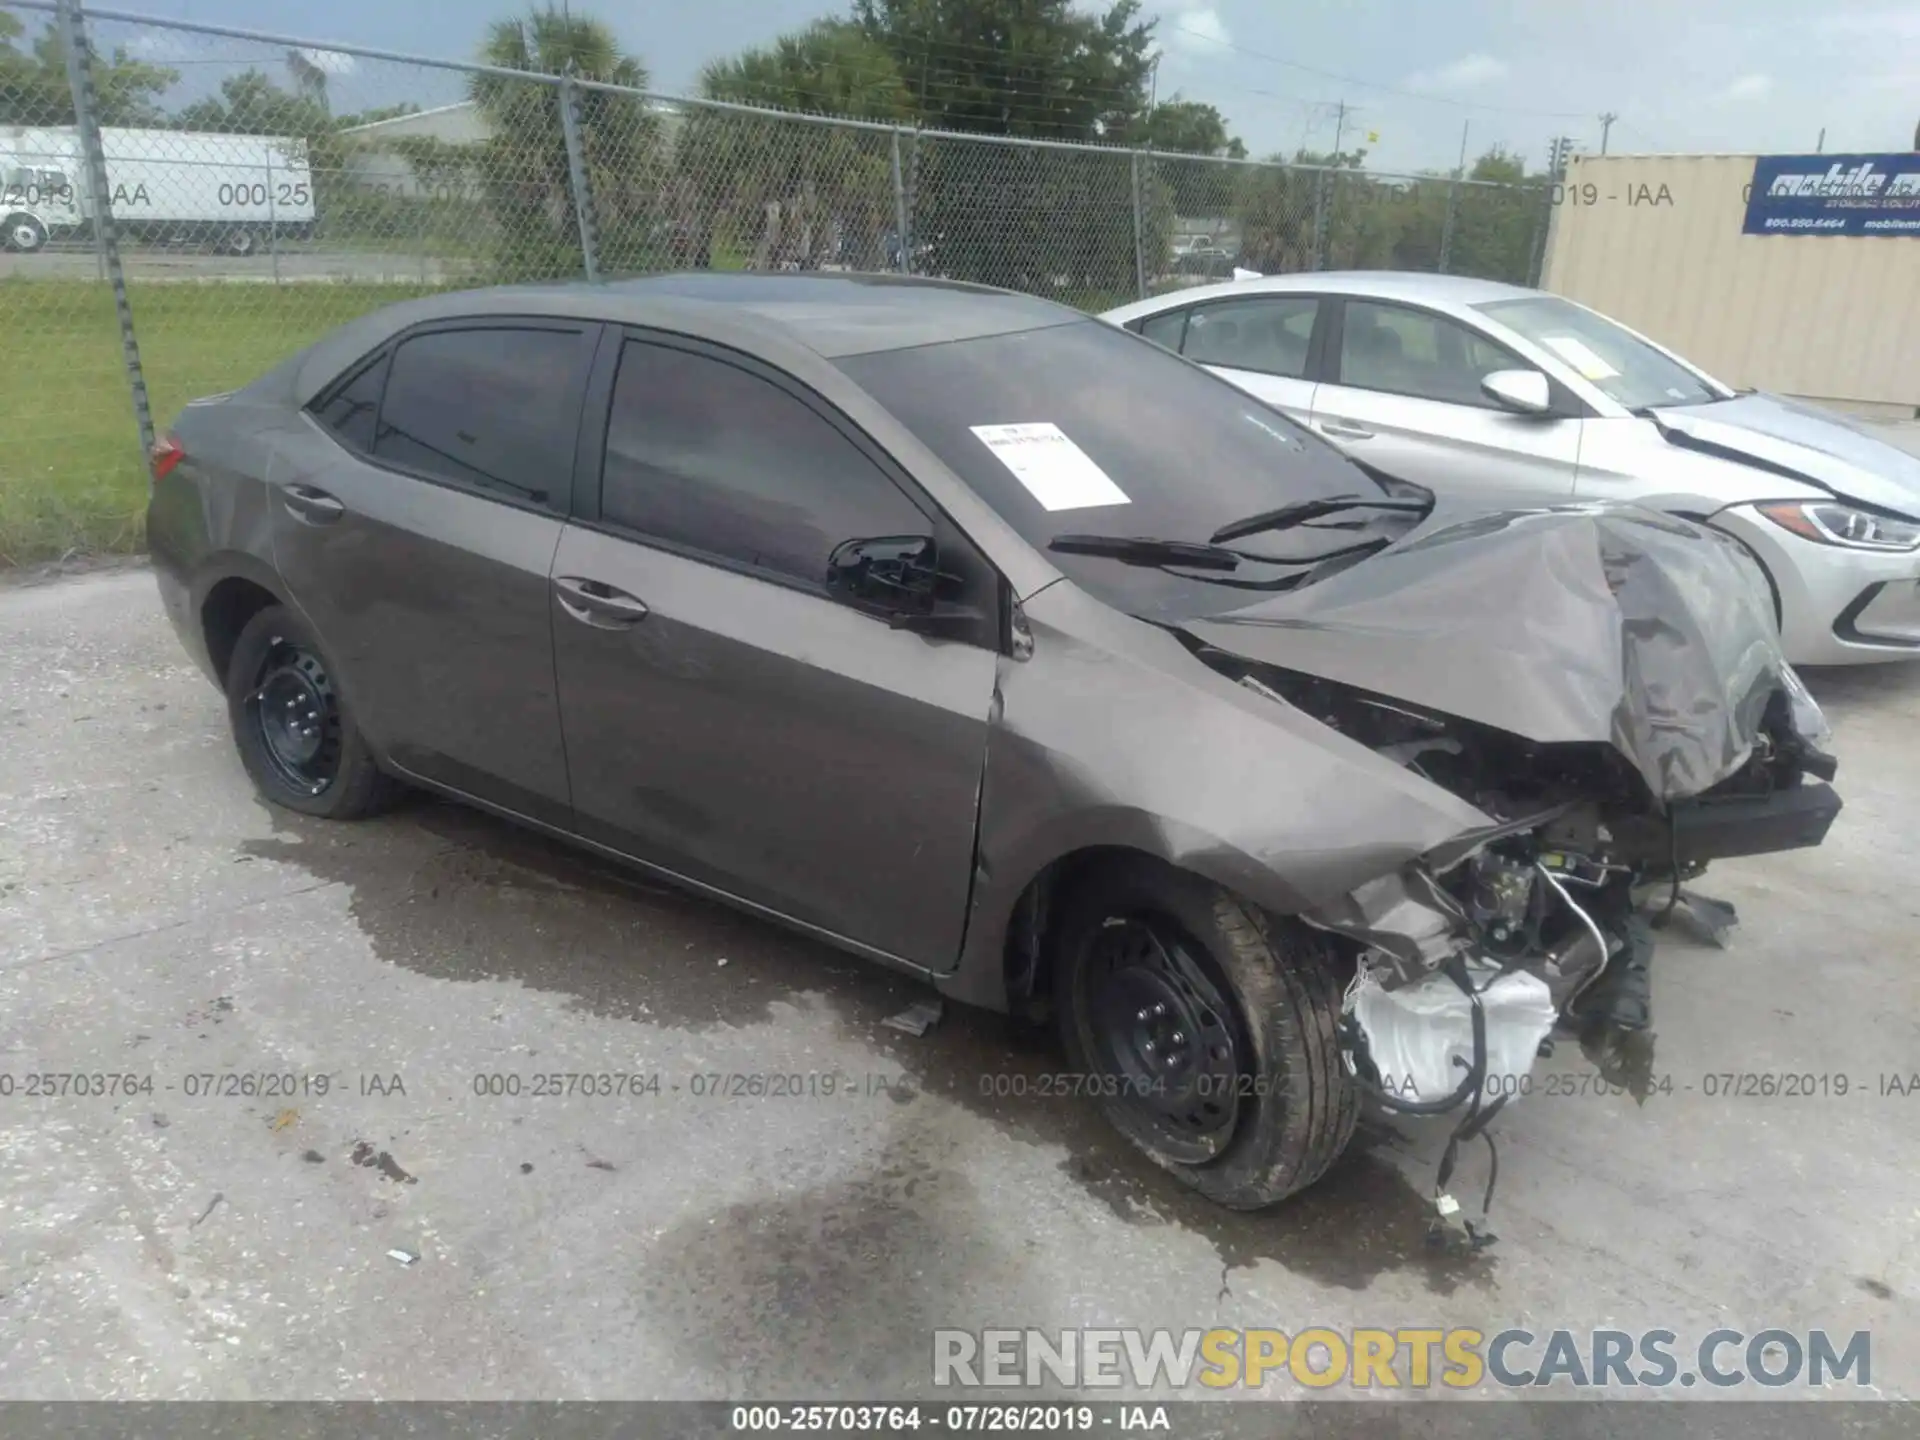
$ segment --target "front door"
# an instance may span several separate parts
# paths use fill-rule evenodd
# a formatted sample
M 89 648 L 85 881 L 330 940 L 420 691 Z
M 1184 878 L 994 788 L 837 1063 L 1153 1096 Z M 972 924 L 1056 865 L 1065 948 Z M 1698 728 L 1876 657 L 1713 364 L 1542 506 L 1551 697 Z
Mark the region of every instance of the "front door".
M 971 881 L 978 798 L 998 656 L 990 621 L 973 638 L 932 638 L 896 628 L 826 587 L 830 556 L 848 540 L 931 536 L 987 620 L 997 601 L 997 582 L 976 554 L 913 496 L 887 460 L 836 414 L 782 376 L 730 352 L 689 342 L 635 337 L 624 342 L 611 388 L 598 515 L 567 526 L 553 565 L 553 622 L 561 706 L 578 825 L 583 834 L 688 879 L 892 956 L 938 971 L 956 964 Z
M 1312 428 L 1346 452 L 1388 474 L 1429 487 L 1442 497 L 1484 502 L 1489 508 L 1550 503 L 1569 499 L 1576 485 L 1582 421 L 1575 417 L 1522 415 L 1502 408 L 1480 392 L 1480 378 L 1497 370 L 1534 368 L 1478 332 L 1443 316 L 1406 306 L 1347 299 L 1331 350 L 1329 380 L 1318 386 L 1313 403 Z
M 313 622 L 375 747 L 410 773 L 551 824 L 566 824 L 571 814 L 555 693 L 548 583 L 566 509 L 581 401 L 598 327 L 514 319 L 410 333 L 314 402 L 304 434 L 280 442 L 267 474 L 275 559 L 293 600 Z

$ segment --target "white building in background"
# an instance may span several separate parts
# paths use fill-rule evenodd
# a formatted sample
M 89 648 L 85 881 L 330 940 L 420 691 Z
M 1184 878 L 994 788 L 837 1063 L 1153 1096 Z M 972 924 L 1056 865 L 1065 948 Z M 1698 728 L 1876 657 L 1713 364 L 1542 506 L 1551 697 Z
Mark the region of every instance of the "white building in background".
M 408 197 L 422 193 L 411 166 L 392 143 L 410 137 L 425 138 L 456 146 L 483 144 L 492 137 L 492 127 L 474 101 L 464 101 L 342 129 L 340 136 L 349 145 L 343 164 L 345 176 L 351 183 Z M 670 138 L 682 113 L 678 106 L 650 99 L 647 108 L 662 119 L 663 132 Z
M 344 177 L 354 185 L 410 196 L 421 193 L 411 166 L 390 144 L 404 137 L 422 137 L 454 145 L 479 145 L 491 138 L 492 128 L 473 101 L 464 101 L 343 129 L 339 134 L 348 147 L 343 162 Z

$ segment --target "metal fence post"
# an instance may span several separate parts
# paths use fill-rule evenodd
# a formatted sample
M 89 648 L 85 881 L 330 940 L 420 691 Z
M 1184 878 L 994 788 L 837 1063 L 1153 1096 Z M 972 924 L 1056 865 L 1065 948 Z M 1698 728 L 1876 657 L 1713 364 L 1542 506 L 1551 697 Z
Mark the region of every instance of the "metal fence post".
M 266 151 L 266 184 L 269 213 L 269 241 L 273 281 L 275 285 L 281 284 L 280 258 L 278 247 L 278 232 L 277 209 L 274 198 L 272 151 L 270 147 Z
M 1142 151 L 1130 151 L 1131 167 L 1132 219 L 1137 298 L 1144 299 L 1148 297 L 1147 273 L 1145 259 L 1145 235 L 1142 182 Z
M 585 277 L 591 283 L 599 279 L 595 215 L 580 135 L 577 108 L 578 91 L 570 74 L 562 74 L 559 80 L 559 98 L 572 199 L 577 218 Z
M 1311 270 L 1318 271 L 1324 269 L 1327 216 L 1327 171 L 1323 168 L 1316 173 L 1314 204 L 1312 256 Z
M 1527 274 L 1522 283 L 1530 287 L 1537 287 L 1540 279 L 1548 227 L 1553 201 L 1553 191 L 1558 182 L 1550 175 L 1541 190 L 1541 204 L 1535 214 L 1533 229 L 1529 244 L 1529 254 Z
M 909 236 L 909 206 L 902 161 L 900 129 L 896 128 L 891 133 L 891 177 L 894 196 L 896 233 L 898 249 L 897 267 L 902 274 L 912 274 L 911 251 Z
M 131 308 L 120 258 L 101 134 L 97 121 L 97 98 L 91 61 L 90 39 L 79 0 L 58 0 L 57 17 L 65 52 L 68 79 L 84 156 L 93 230 L 98 258 L 112 286 L 124 360 L 142 451 L 142 467 L 151 473 L 151 455 L 156 436 Z
M 1457 174 L 1449 180 L 1437 266 L 1438 273 L 1448 274 L 1455 223 L 1457 194 L 1459 179 Z

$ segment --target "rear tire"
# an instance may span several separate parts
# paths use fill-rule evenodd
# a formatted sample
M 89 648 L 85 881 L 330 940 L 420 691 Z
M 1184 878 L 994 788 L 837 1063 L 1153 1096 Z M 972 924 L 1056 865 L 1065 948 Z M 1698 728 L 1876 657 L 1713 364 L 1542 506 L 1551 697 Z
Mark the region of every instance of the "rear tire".
M 253 231 L 245 227 L 236 226 L 229 229 L 223 237 L 222 247 L 228 254 L 239 257 L 251 256 L 257 248 L 257 238 Z
M 19 253 L 33 253 L 43 249 L 47 242 L 48 234 L 45 226 L 36 216 L 23 212 L 17 212 L 7 216 L 0 226 L 0 233 L 4 233 L 6 248 Z
M 401 787 L 380 771 L 333 680 L 330 665 L 308 625 L 289 609 L 273 604 L 252 615 L 235 641 L 226 681 L 230 723 L 242 763 L 262 796 L 274 804 L 308 815 L 337 820 L 361 819 L 391 805 Z
M 1055 931 L 1057 1015 L 1070 1066 L 1087 1079 L 1109 1121 L 1136 1147 L 1188 1185 L 1226 1207 L 1248 1211 L 1272 1205 L 1316 1182 L 1343 1152 L 1356 1128 L 1359 1092 L 1343 1066 L 1336 1033 L 1343 983 L 1336 957 L 1326 939 L 1298 923 L 1274 917 L 1215 884 L 1146 856 L 1130 856 L 1103 866 L 1069 893 Z

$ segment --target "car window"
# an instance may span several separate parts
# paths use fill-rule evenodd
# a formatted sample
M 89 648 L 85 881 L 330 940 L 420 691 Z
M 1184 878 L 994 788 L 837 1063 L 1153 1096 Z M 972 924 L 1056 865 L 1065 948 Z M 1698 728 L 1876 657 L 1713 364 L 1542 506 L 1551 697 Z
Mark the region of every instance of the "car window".
M 1643 341 L 1611 320 L 1558 297 L 1544 295 L 1487 303 L 1476 307 L 1493 319 L 1553 353 L 1611 399 L 1630 409 L 1704 403 L 1721 397 L 1700 375 Z
M 559 508 L 569 486 L 579 412 L 565 403 L 576 391 L 589 351 L 579 330 L 503 326 L 464 328 L 420 334 L 402 341 L 392 354 L 372 448 L 373 455 L 452 482 Z
M 1037 550 L 1066 533 L 1204 541 L 1220 526 L 1300 500 L 1382 494 L 1388 488 L 1325 441 L 1236 386 L 1104 322 L 1089 320 L 840 358 L 835 362 Z M 1193 575 L 1119 563 L 1112 559 L 1049 551 L 1046 558 L 1090 592 L 1129 613 L 1159 619 L 1212 615 L 1246 603 L 1249 592 Z M 1272 554 L 1295 554 L 1287 546 L 1325 546 L 1327 535 L 1297 531 L 1248 543 Z M 1023 435 L 1042 441 L 1037 466 L 1017 454 Z M 1251 565 L 1236 580 L 1269 578 L 1285 570 Z
M 1178 352 L 1189 312 L 1183 309 L 1151 316 L 1139 324 L 1139 334 L 1168 349 Z
M 1187 326 L 1181 353 L 1197 363 L 1229 367 L 1293 378 L 1305 377 L 1308 347 L 1319 303 L 1314 297 L 1285 296 L 1235 301 L 1194 309 Z
M 344 444 L 356 450 L 369 453 L 373 446 L 375 425 L 387 368 L 387 356 L 384 352 L 312 406 L 313 415 Z
M 1339 380 L 1344 385 L 1452 403 L 1497 409 L 1479 388 L 1482 377 L 1500 369 L 1533 368 L 1508 351 L 1465 326 L 1430 312 L 1360 300 L 1346 301 L 1340 351 Z
M 610 411 L 601 496 L 602 518 L 661 540 L 818 587 L 825 585 L 830 554 L 847 539 L 932 535 L 930 520 L 850 438 L 791 392 L 747 369 L 709 355 L 630 340 L 621 355 Z

